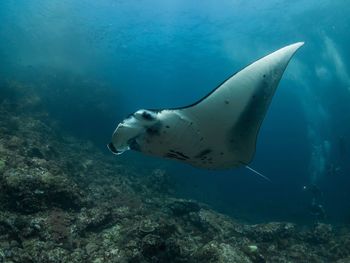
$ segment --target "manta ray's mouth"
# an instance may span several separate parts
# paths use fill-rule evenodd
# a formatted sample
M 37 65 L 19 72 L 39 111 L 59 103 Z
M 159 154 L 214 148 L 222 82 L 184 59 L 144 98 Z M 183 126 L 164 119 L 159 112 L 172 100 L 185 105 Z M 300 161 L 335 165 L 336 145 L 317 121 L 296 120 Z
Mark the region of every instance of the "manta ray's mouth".
M 112 142 L 108 144 L 107 147 L 113 154 L 117 154 L 117 155 L 121 153 L 121 152 L 118 151 L 114 146 Z

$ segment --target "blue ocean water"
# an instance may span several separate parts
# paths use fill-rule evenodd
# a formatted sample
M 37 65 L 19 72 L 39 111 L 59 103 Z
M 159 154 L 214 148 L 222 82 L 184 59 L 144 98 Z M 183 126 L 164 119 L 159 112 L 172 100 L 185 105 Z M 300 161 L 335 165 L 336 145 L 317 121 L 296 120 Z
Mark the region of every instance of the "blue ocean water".
M 305 45 L 292 60 L 286 71 L 266 117 L 259 135 L 256 154 L 251 166 L 271 178 L 272 184 L 262 180 L 244 168 L 225 171 L 205 171 L 176 162 L 144 156 L 138 153 L 129 152 L 117 158 L 137 166 L 160 167 L 170 173 L 177 186 L 177 195 L 202 201 L 227 214 L 252 221 L 271 220 L 308 221 L 310 217 L 308 209 L 311 198 L 303 189 L 304 185 L 316 184 L 323 192 L 322 203 L 327 214 L 327 220 L 333 222 L 350 222 L 350 101 L 349 47 L 350 43 L 350 4 L 345 0 L 325 0 L 213 1 L 165 1 L 69 0 L 5 0 L 0 3 L 0 78 L 25 81 L 37 88 L 51 117 L 60 121 L 64 128 L 78 136 L 94 142 L 104 150 L 116 125 L 127 115 L 141 108 L 177 107 L 189 104 L 204 96 L 230 75 L 255 60 L 285 45 L 299 41 L 305 41 Z

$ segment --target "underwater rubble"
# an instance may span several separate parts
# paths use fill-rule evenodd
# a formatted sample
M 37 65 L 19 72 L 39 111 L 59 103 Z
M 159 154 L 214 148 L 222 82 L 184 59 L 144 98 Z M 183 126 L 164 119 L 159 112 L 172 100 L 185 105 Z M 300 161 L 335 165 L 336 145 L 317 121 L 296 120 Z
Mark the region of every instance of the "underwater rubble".
M 172 195 L 171 184 L 166 171 L 159 169 L 138 171 L 137 167 L 122 163 L 112 156 L 103 153 L 90 142 L 80 140 L 62 132 L 56 123 L 52 122 L 40 106 L 40 100 L 35 96 L 2 97 L 0 103 L 0 262 L 23 262 L 27 263 L 90 262 L 94 263 L 111 262 L 184 262 L 252 263 L 269 262 L 332 262 L 341 263 L 350 262 L 350 228 L 336 228 L 328 224 L 318 223 L 312 226 L 302 226 L 287 222 L 272 222 L 252 225 L 244 223 L 214 211 L 209 207 L 196 201 L 176 198 Z M 19 83 L 7 83 L 13 90 Z

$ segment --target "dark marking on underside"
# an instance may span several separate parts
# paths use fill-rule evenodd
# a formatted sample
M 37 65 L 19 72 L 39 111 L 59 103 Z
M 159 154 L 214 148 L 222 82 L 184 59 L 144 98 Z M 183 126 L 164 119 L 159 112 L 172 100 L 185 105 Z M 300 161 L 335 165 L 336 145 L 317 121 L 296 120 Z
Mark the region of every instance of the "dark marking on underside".
M 260 83 L 260 87 L 257 88 L 255 93 L 251 97 L 247 105 L 236 123 L 232 127 L 228 134 L 228 146 L 231 152 L 246 153 L 246 156 L 242 156 L 242 158 L 245 162 L 249 163 L 255 151 L 255 148 L 252 153 L 251 151 L 247 151 L 247 147 L 255 147 L 256 139 L 258 132 L 266 112 L 270 103 L 272 97 L 271 93 L 275 91 L 270 89 L 275 85 L 270 84 L 265 80 Z M 255 145 L 250 145 L 253 143 Z
M 205 156 L 212 152 L 212 150 L 210 149 L 206 149 L 198 153 L 195 157 L 196 158 L 202 159 L 203 161 L 203 159 L 207 157 Z
M 158 123 L 150 127 L 145 127 L 146 131 L 149 136 L 158 136 L 162 133 L 160 133 L 161 129 L 161 127 L 160 123 Z
M 152 116 L 149 112 L 145 111 L 142 112 L 142 117 L 146 120 L 147 120 L 151 121 L 155 119 L 154 116 Z
M 184 161 L 187 160 L 187 159 L 172 153 L 168 153 L 164 155 L 164 157 L 176 159 Z
M 134 138 L 132 138 L 128 140 L 128 144 L 131 150 L 140 151 L 141 151 L 141 148 L 139 144 L 137 143 L 136 138 L 135 136 Z
M 190 158 L 181 152 L 172 150 L 170 150 L 171 155 L 172 154 L 175 154 L 181 157 L 182 158 L 186 159 L 190 159 Z

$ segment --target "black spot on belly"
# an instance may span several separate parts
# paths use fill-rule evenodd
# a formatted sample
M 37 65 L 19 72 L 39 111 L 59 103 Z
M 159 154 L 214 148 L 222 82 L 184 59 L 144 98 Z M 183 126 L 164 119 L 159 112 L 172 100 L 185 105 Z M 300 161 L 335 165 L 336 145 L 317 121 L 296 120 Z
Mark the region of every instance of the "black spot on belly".
M 203 161 L 204 157 L 205 159 L 207 155 L 213 151 L 210 149 L 206 149 L 198 153 L 195 157 L 196 158 L 202 159 Z
M 149 120 L 150 121 L 155 119 L 149 112 L 145 111 L 142 112 L 142 116 L 145 120 Z
M 168 151 L 172 154 L 174 154 L 182 158 L 186 159 L 190 159 L 190 158 L 181 152 L 172 150 Z
M 145 127 L 146 129 L 147 134 L 151 136 L 158 136 L 160 135 L 160 131 L 161 129 L 160 125 L 154 125 L 150 127 Z
M 173 153 L 168 153 L 164 155 L 164 157 L 176 159 L 184 161 L 187 160 L 187 159 L 177 155 Z
M 128 140 L 128 144 L 131 150 L 140 151 L 141 149 L 140 145 L 136 142 L 136 138 L 133 138 Z

